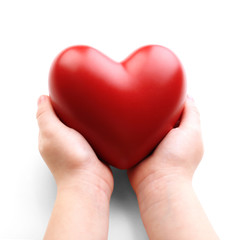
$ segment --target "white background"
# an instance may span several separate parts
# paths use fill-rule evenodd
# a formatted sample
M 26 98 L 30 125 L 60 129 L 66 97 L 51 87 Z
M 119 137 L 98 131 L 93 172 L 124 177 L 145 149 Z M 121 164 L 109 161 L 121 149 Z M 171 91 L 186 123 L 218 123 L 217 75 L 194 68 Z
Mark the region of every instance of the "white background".
M 89 45 L 98 49 L 115 60 L 120 61 L 137 48 L 149 44 L 157 44 L 165 46 L 174 51 L 182 61 L 186 72 L 188 84 L 188 93 L 194 97 L 201 113 L 205 150 L 205 155 L 194 177 L 194 188 L 213 226 L 222 240 L 240 240 L 240 140 L 240 116 L 239 112 L 240 96 L 240 7 L 238 1 L 205 0 L 199 1 L 190 0 L 146 1 L 99 1 L 69 1 L 0 0 L 0 239 L 42 239 L 54 203 L 56 192 L 55 183 L 48 169 L 38 153 L 37 144 L 38 130 L 35 117 L 37 99 L 40 94 L 48 94 L 48 73 L 52 60 L 60 51 L 69 46 L 79 44 Z M 128 182 L 126 172 L 114 170 L 115 188 L 111 202 L 109 236 L 109 240 L 126 239 L 148 239 L 141 221 L 135 196 Z

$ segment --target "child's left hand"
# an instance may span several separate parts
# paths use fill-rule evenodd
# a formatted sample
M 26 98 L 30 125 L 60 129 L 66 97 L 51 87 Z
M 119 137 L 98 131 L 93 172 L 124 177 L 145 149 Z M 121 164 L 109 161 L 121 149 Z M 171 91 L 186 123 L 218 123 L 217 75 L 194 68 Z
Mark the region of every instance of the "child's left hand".
M 92 191 L 98 190 L 102 191 L 110 198 L 113 188 L 113 177 L 110 168 L 100 161 L 99 160 L 88 143 L 80 133 L 64 125 L 57 117 L 52 107 L 50 99 L 48 96 L 42 96 L 39 98 L 38 105 L 37 117 L 39 128 L 39 149 L 42 156 L 52 173 L 56 181 L 58 188 L 63 188 L 78 185 L 82 185 L 87 184 L 87 188 Z
M 81 134 L 74 130 L 64 125 L 56 116 L 51 104 L 49 96 L 40 96 L 38 103 L 37 117 L 39 128 L 39 149 L 42 156 L 52 173 L 56 181 L 57 187 L 57 196 L 50 220 L 43 240 L 52 239 L 50 240 L 75 239 L 107 239 L 108 232 L 109 210 L 109 205 L 110 199 L 113 189 L 113 177 L 110 168 L 99 160 L 90 146 Z

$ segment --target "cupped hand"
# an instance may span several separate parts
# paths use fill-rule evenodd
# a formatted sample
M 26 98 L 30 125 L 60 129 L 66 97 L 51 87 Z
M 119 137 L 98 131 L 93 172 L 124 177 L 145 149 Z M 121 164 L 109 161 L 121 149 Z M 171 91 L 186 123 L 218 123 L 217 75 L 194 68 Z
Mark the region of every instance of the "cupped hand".
M 39 150 L 42 156 L 53 175 L 56 181 L 58 188 L 63 188 L 78 185 L 85 185 L 85 187 L 89 189 L 93 188 L 104 192 L 108 195 L 109 199 L 113 189 L 113 177 L 110 168 L 99 160 L 91 147 L 81 134 L 63 124 L 56 115 L 52 107 L 50 98 L 44 95 L 39 98 L 38 103 L 37 117 L 39 128 Z
M 185 180 L 190 182 L 195 171 L 203 155 L 203 146 L 200 123 L 200 118 L 198 110 L 192 98 L 188 97 L 186 101 L 181 120 L 179 126 L 171 130 L 158 146 L 152 154 L 133 168 L 127 171 L 133 189 L 137 192 L 143 191 L 150 186 L 160 182 L 164 184 L 170 181 L 176 181 Z
M 193 239 L 204 240 L 208 239 L 215 240 L 219 239 L 207 217 L 192 187 L 192 177 L 203 155 L 203 144 L 201 135 L 200 120 L 199 113 L 193 100 L 189 98 L 186 101 L 180 124 L 179 126 L 171 130 L 151 155 L 136 166 L 128 171 L 129 178 L 132 186 L 136 193 L 139 205 L 139 208 L 144 226 L 148 235 L 149 239 L 170 239 L 174 240 Z

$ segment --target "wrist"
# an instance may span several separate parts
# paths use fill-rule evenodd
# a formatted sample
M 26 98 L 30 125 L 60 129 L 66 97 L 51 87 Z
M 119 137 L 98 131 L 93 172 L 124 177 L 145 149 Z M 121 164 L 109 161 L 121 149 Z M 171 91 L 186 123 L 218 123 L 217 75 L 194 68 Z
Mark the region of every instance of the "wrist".
M 158 181 L 149 186 L 142 192 L 138 192 L 137 196 L 142 219 L 148 235 L 150 239 L 212 239 L 218 239 L 218 238 L 206 216 L 194 192 L 191 179 L 181 176 L 175 177 L 169 175 L 162 178 L 160 182 Z
M 65 174 L 59 178 L 55 178 L 56 180 L 58 194 L 59 193 L 67 192 L 82 196 L 88 196 L 88 198 L 96 199 L 96 195 L 100 199 L 104 201 L 104 203 L 109 202 L 110 200 L 113 189 L 113 180 L 111 175 L 106 179 L 103 177 L 95 174 L 89 171 L 79 170 L 75 170 L 75 171 L 69 174 Z
M 107 239 L 108 231 L 109 207 L 110 198 L 102 188 L 98 187 L 88 178 L 86 182 L 84 178 L 68 178 L 57 183 L 57 195 L 54 207 L 44 239 Z
M 79 186 L 62 185 L 57 187 L 57 201 L 64 203 L 62 204 L 77 206 L 82 206 L 79 208 L 82 208 L 86 210 L 84 211 L 95 212 L 103 216 L 104 215 L 108 215 L 110 200 L 110 198 L 102 191 L 100 191 L 95 188 L 84 186 L 83 185 Z
M 147 210 L 153 207 L 161 208 L 165 208 L 166 204 L 174 204 L 174 202 L 179 202 L 179 198 L 181 199 L 184 192 L 193 192 L 192 185 L 192 179 L 184 175 L 178 175 L 170 174 L 159 177 L 150 176 L 144 179 L 138 186 L 135 190 L 141 211 L 142 214 Z

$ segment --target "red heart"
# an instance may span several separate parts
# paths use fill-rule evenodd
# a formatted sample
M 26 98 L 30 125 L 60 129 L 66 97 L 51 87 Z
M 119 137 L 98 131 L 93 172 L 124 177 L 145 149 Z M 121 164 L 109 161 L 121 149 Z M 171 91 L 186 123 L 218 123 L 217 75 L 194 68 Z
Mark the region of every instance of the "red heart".
M 75 46 L 67 49 L 60 53 L 53 63 L 50 72 L 49 83 L 50 97 L 54 108 L 58 116 L 66 125 L 79 131 L 87 140 L 93 148 L 100 159 L 120 169 L 126 169 L 132 167 L 152 152 L 156 146 L 173 127 L 179 118 L 183 109 L 186 93 L 186 84 L 182 67 L 180 62 L 176 56 L 169 50 L 163 47 L 155 45 L 150 45 L 137 50 L 121 63 L 118 63 L 110 59 L 95 49 L 85 46 Z

